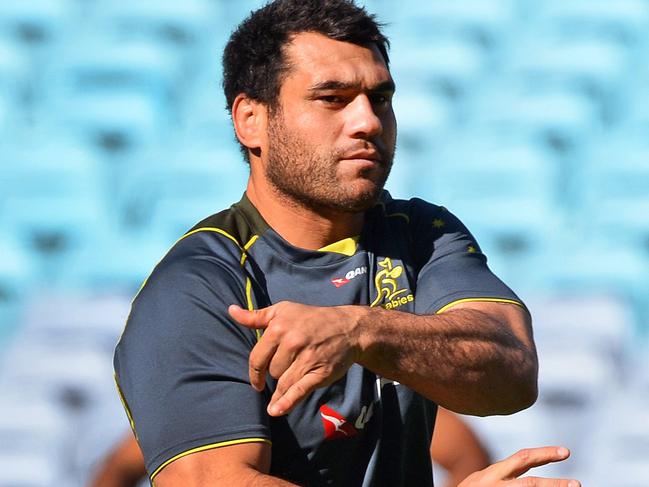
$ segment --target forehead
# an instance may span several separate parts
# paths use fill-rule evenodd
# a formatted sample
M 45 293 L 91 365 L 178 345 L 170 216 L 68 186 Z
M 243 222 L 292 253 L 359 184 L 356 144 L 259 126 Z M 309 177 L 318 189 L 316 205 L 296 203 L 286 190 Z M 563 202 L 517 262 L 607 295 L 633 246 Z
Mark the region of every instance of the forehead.
M 293 84 L 297 83 L 310 85 L 333 80 L 356 84 L 363 86 L 373 86 L 392 79 L 388 68 L 381 54 L 376 45 L 361 46 L 347 42 L 334 40 L 318 33 L 307 32 L 296 34 L 285 49 L 286 56 L 290 69 L 284 84 L 288 83 Z

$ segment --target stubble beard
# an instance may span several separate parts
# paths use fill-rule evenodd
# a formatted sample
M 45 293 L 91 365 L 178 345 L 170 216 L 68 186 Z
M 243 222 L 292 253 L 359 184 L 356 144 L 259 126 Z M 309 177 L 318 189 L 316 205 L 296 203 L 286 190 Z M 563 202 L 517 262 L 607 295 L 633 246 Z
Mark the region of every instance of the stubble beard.
M 318 213 L 331 212 L 357 213 L 368 210 L 377 203 L 392 166 L 393 154 L 383 150 L 381 154 L 383 172 L 377 182 L 361 192 L 357 190 L 354 183 L 342 183 L 337 174 L 338 164 L 344 153 L 341 149 L 327 153 L 308 143 L 285 127 L 281 113 L 276 112 L 269 120 L 269 141 L 268 162 L 265 175 L 277 193 L 289 204 L 303 206 Z

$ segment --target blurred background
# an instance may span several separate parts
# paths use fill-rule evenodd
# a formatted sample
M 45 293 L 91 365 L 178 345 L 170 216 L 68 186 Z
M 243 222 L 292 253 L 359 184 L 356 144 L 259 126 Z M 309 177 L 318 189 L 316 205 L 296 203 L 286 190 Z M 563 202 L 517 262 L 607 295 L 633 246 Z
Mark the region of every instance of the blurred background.
M 532 310 L 541 365 L 539 401 L 531 409 L 510 417 L 468 418 L 497 460 L 524 446 L 563 444 L 574 450 L 571 461 L 539 470 L 539 474 L 575 476 L 591 487 L 641 487 L 649 484 L 649 150 L 649 0 L 367 0 L 363 3 L 384 22 L 392 43 L 392 70 L 398 87 L 395 105 L 400 130 L 397 157 L 388 188 L 395 197 L 419 196 L 450 208 L 474 232 L 494 271 L 517 291 Z M 248 173 L 234 140 L 220 85 L 220 55 L 231 29 L 260 2 L 242 0 L 4 0 L 0 1 L 0 487 L 81 487 L 102 457 L 129 428 L 112 380 L 112 351 L 122 329 L 132 296 L 160 257 L 196 221 L 240 199 Z

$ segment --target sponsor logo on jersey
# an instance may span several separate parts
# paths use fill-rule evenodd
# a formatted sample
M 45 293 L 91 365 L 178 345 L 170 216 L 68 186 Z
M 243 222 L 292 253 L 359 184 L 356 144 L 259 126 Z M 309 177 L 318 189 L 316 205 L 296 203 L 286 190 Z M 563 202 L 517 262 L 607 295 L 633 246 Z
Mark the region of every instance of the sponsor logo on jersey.
M 359 430 L 363 430 L 372 417 L 374 412 L 374 404 L 371 403 L 367 406 L 363 406 L 359 415 L 353 425 L 342 415 L 327 405 L 322 405 L 319 410 L 324 429 L 325 440 L 348 438 L 359 435 Z
M 358 276 L 365 274 L 367 274 L 367 266 L 361 266 L 347 272 L 344 277 L 335 278 L 331 279 L 331 283 L 338 288 L 343 286 Z
M 377 263 L 380 269 L 375 276 L 375 286 L 378 294 L 370 306 L 375 306 L 380 304 L 387 309 L 393 309 L 408 303 L 414 301 L 414 295 L 410 293 L 408 288 L 400 288 L 398 280 L 403 274 L 403 266 L 399 265 L 393 265 L 391 258 L 386 258 Z
M 346 418 L 331 408 L 326 405 L 322 405 L 319 409 L 324 429 L 324 435 L 326 440 L 349 438 L 357 435 L 358 431 L 352 424 L 348 422 Z

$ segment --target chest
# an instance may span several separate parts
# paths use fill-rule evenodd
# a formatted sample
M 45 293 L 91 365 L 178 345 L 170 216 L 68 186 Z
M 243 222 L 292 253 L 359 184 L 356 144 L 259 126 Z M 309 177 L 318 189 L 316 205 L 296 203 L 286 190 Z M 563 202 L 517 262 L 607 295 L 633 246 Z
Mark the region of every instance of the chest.
M 258 267 L 263 279 L 255 279 L 257 286 L 259 305 L 264 306 L 286 300 L 318 306 L 330 306 L 356 304 L 361 305 L 378 306 L 412 312 L 414 307 L 416 280 L 416 272 L 409 255 L 405 254 L 380 255 L 366 251 L 361 251 L 350 257 L 325 265 L 310 266 L 275 258 L 271 258 Z

